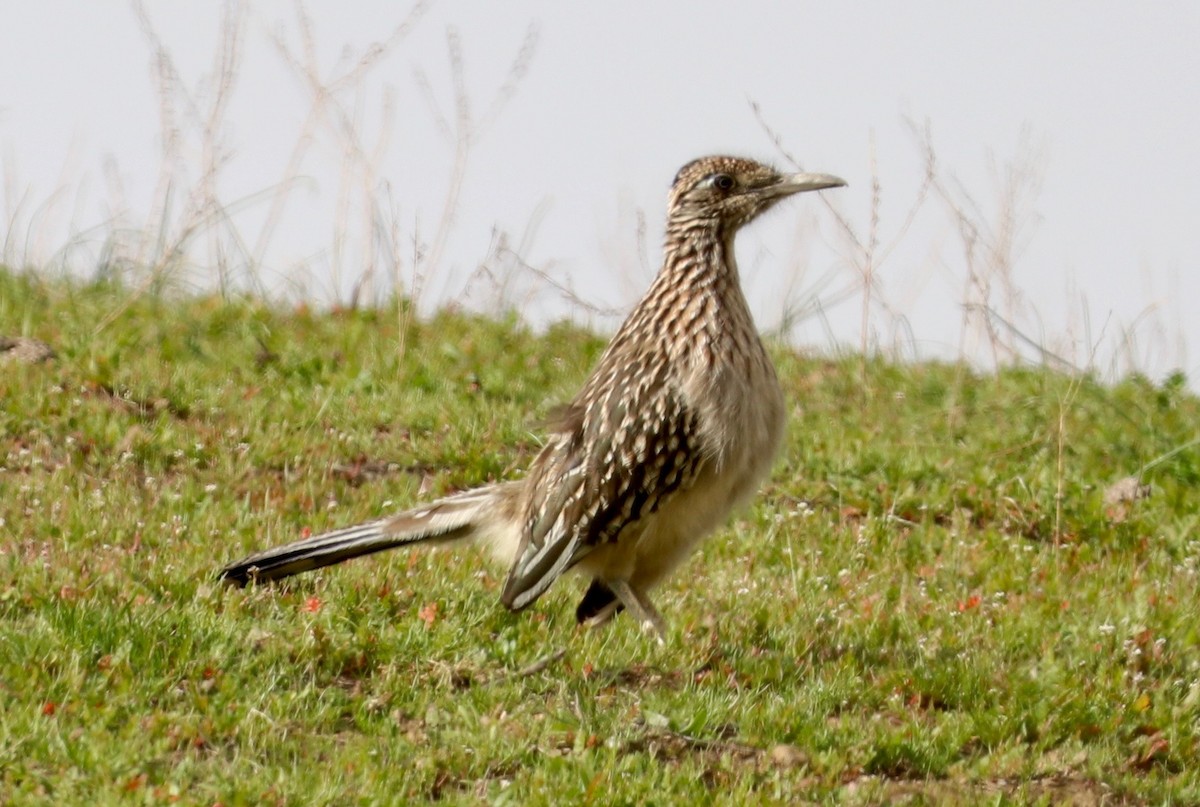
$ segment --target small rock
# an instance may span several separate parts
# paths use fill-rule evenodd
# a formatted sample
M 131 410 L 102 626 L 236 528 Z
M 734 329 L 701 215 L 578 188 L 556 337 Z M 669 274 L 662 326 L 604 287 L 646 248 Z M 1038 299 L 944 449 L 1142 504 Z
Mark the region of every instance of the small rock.
M 799 767 L 807 763 L 808 759 L 806 753 L 795 746 L 788 744 L 777 744 L 770 750 L 769 755 L 772 763 L 778 767 L 785 768 Z
M 56 357 L 56 353 L 50 345 L 40 340 L 28 337 L 10 337 L 0 336 L 0 364 L 9 363 L 16 363 L 33 364 L 45 362 Z
M 1149 497 L 1152 491 L 1151 486 L 1147 484 L 1142 484 L 1139 478 L 1130 476 L 1117 481 L 1107 488 L 1104 493 L 1105 512 L 1110 520 L 1117 523 L 1125 521 L 1130 514 L 1134 502 Z
M 1119 480 L 1106 489 L 1104 496 L 1104 503 L 1109 506 L 1136 501 L 1140 499 L 1148 498 L 1151 492 L 1151 486 L 1147 484 L 1142 484 L 1139 478 L 1130 476 Z

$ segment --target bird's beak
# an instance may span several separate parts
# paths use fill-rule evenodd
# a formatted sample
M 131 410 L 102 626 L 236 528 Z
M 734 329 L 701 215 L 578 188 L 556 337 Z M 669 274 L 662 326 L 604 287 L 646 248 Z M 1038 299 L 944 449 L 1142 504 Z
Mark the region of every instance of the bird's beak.
M 784 196 L 802 192 L 846 186 L 846 181 L 834 175 L 815 173 L 797 173 L 789 175 L 785 175 L 776 183 L 764 189 L 772 196 Z

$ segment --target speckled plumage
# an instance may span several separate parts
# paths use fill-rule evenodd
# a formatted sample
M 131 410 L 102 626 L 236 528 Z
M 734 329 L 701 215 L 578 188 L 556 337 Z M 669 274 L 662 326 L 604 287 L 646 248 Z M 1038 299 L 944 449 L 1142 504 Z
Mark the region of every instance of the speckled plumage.
M 486 543 L 510 570 L 500 599 L 515 611 L 531 605 L 566 571 L 577 568 L 593 580 L 576 614 L 580 621 L 602 622 L 625 606 L 661 636 L 666 625 L 646 594 L 690 554 L 695 545 L 750 496 L 769 469 L 784 432 L 784 402 L 775 371 L 757 333 L 741 288 L 732 244 L 737 230 L 786 195 L 845 184 L 839 178 L 816 174 L 784 175 L 751 160 L 708 156 L 685 165 L 677 175 L 670 192 L 663 267 L 644 296 L 626 319 L 577 396 L 555 414 L 548 442 L 522 480 L 483 487 L 369 524 L 341 530 L 255 555 L 225 568 L 223 575 L 230 580 L 272 579 L 416 541 L 470 539 Z

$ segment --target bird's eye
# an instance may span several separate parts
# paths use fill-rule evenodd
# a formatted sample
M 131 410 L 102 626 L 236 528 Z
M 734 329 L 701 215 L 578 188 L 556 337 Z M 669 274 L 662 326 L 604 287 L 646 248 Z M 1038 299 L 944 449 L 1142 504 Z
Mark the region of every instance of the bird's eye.
M 714 187 L 722 191 L 729 191 L 733 189 L 735 185 L 735 180 L 730 176 L 726 174 L 716 174 L 711 181 Z

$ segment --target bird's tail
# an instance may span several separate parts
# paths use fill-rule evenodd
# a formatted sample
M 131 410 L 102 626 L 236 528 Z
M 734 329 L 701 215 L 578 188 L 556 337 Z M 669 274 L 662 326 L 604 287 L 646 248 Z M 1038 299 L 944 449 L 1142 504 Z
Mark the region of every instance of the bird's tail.
M 393 548 L 426 541 L 449 542 L 472 538 L 481 526 L 486 526 L 488 513 L 495 505 L 502 486 L 492 485 L 443 498 L 421 507 L 372 522 L 333 531 L 260 552 L 228 565 L 220 573 L 221 579 L 243 586 L 250 581 L 271 581 Z

